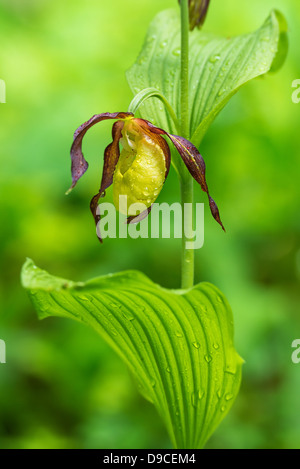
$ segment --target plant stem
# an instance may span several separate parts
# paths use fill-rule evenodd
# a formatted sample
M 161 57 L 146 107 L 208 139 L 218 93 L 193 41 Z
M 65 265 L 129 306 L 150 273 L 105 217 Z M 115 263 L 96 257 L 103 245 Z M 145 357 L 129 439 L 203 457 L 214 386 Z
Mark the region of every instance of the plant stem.
M 194 249 L 186 249 L 186 243 L 191 240 L 186 236 L 185 231 L 186 226 L 192 228 L 193 218 L 193 210 L 185 210 L 184 204 L 190 204 L 193 208 L 193 180 L 190 176 L 185 180 L 181 177 L 181 203 L 183 208 L 182 235 L 182 242 L 181 275 L 181 288 L 186 289 L 191 288 L 194 284 Z
M 188 0 L 181 0 L 181 130 L 183 138 L 189 138 L 189 9 Z
M 193 179 L 184 166 L 180 177 L 181 193 L 181 200 L 183 217 L 182 234 L 182 254 L 181 277 L 181 288 L 186 289 L 191 288 L 194 284 L 194 250 L 187 250 L 186 243 L 190 240 L 186 237 L 185 230 L 185 226 L 192 228 L 192 210 L 185 211 L 185 203 L 193 204 Z M 188 0 L 181 0 L 181 98 L 181 135 L 185 138 L 190 139 L 189 107 L 189 5 Z

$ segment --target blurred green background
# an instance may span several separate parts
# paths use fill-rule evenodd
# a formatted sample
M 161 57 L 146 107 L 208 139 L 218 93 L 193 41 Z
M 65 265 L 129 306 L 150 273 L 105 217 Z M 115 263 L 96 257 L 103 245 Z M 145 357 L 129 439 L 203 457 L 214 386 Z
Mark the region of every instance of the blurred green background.
M 128 371 L 119 359 L 93 331 L 67 320 L 51 319 L 40 322 L 19 282 L 20 269 L 26 257 L 30 257 L 41 267 L 58 276 L 79 280 L 126 269 L 139 269 L 165 287 L 178 288 L 180 280 L 180 240 L 107 240 L 103 246 L 98 243 L 88 205 L 100 182 L 103 150 L 110 140 L 111 124 L 105 123 L 92 129 L 84 143 L 91 169 L 69 197 L 63 196 L 70 183 L 69 151 L 74 130 L 94 113 L 125 111 L 132 97 L 123 72 L 131 66 L 140 50 L 148 24 L 159 10 L 177 5 L 177 0 L 86 1 L 70 0 L 0 0 L 0 78 L 6 81 L 7 104 L 0 104 L 1 212 L 0 251 L 1 273 L 0 300 L 0 336 L 7 344 L 7 364 L 0 364 L 0 448 L 168 448 L 171 443 L 153 407 L 140 397 Z M 231 412 L 208 443 L 209 448 L 300 448 L 300 367 L 291 362 L 291 342 L 300 337 L 299 292 L 300 270 L 299 212 L 300 148 L 300 106 L 292 103 L 292 81 L 300 78 L 300 0 L 212 0 L 205 29 L 228 36 L 252 31 L 260 26 L 274 6 L 286 15 L 289 24 L 290 48 L 287 62 L 279 73 L 250 83 L 237 94 L 211 128 L 200 148 L 207 165 L 207 176 L 212 195 L 218 203 L 227 231 L 225 236 L 211 217 L 206 205 L 205 245 L 197 254 L 196 278 L 213 282 L 226 294 L 234 310 L 237 350 L 246 361 L 241 392 Z M 177 201 L 179 197 L 178 183 L 173 169 L 158 201 Z M 197 189 L 197 201 L 207 201 L 202 192 Z

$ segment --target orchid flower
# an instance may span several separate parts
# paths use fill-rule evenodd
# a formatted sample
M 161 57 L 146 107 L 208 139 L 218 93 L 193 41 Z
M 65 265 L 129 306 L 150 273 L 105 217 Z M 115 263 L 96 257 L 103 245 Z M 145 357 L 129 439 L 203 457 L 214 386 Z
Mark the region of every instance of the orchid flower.
M 113 184 L 113 198 L 116 208 L 119 212 L 128 216 L 127 223 L 138 223 L 148 215 L 164 184 L 169 172 L 171 161 L 171 154 L 169 146 L 162 135 L 167 136 L 175 146 L 191 175 L 200 185 L 202 190 L 207 193 L 211 212 L 215 220 L 224 228 L 220 218 L 218 207 L 209 194 L 205 176 L 205 162 L 195 146 L 183 137 L 173 135 L 143 119 L 135 118 L 133 114 L 128 112 L 121 112 L 117 113 L 104 113 L 95 115 L 76 130 L 74 134 L 74 139 L 71 149 L 71 161 L 72 185 L 68 192 L 74 188 L 78 181 L 88 169 L 88 164 L 83 155 L 82 148 L 83 137 L 90 128 L 101 121 L 109 119 L 116 120 L 112 128 L 113 141 L 104 151 L 104 163 L 101 183 L 99 191 L 92 199 L 90 205 L 91 210 L 97 226 L 100 219 L 98 212 L 98 205 L 99 199 L 105 196 L 106 189 Z M 148 209 L 138 215 L 130 213 L 130 205 L 142 202 Z M 119 203 L 120 195 L 126 196 L 126 205 Z M 100 234 L 98 233 L 99 240 L 102 242 Z M 123 149 L 120 153 L 120 143 Z

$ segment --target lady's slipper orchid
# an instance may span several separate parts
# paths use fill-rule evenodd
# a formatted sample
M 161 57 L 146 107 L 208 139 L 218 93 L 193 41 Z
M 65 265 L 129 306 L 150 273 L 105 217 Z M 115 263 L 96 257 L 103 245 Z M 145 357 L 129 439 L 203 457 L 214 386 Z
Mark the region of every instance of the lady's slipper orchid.
M 82 148 L 82 140 L 88 129 L 102 120 L 111 119 L 116 120 L 112 128 L 113 141 L 104 151 L 104 164 L 101 185 L 99 191 L 91 200 L 90 207 L 97 226 L 100 219 L 97 209 L 99 199 L 105 196 L 106 189 L 113 184 L 113 197 L 115 206 L 121 213 L 126 214 L 128 223 L 137 223 L 147 216 L 152 206 L 159 194 L 168 175 L 171 161 L 171 155 L 169 147 L 162 135 L 167 136 L 175 146 L 191 175 L 200 185 L 203 191 L 207 193 L 211 212 L 216 221 L 223 227 L 217 206 L 214 200 L 210 197 L 205 177 L 205 163 L 197 148 L 190 142 L 182 137 L 171 134 L 155 126 L 149 121 L 134 117 L 133 113 L 122 112 L 118 113 L 106 113 L 95 115 L 76 130 L 74 134 L 74 140 L 71 148 L 72 174 L 72 190 L 88 168 L 88 164 L 83 155 Z M 136 203 L 143 203 L 148 209 L 139 215 L 130 213 L 130 206 Z M 127 206 L 119 205 L 119 195 L 127 196 Z M 120 153 L 119 143 L 123 147 Z M 100 235 L 97 235 L 102 243 Z

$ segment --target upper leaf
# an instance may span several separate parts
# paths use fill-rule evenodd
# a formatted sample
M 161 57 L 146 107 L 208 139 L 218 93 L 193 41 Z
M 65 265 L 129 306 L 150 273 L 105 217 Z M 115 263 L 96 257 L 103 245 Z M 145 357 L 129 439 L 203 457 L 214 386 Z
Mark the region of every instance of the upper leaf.
M 190 113 L 190 135 L 194 144 L 198 146 L 210 125 L 221 110 L 238 89 L 250 80 L 278 68 L 283 64 L 287 51 L 287 26 L 284 17 L 277 11 L 272 11 L 262 27 L 252 33 L 230 38 L 219 37 L 196 29 L 190 33 L 190 82 L 189 91 Z M 127 73 L 127 78 L 134 94 L 145 88 L 154 87 L 164 95 L 179 117 L 180 115 L 180 21 L 177 10 L 166 10 L 157 15 L 151 24 L 141 52 L 136 62 Z M 140 108 L 142 117 L 151 121 L 172 133 L 177 133 L 173 123 L 167 112 L 158 101 L 154 98 L 146 101 Z
M 57 278 L 37 268 L 29 259 L 23 267 L 22 280 L 41 319 L 50 316 L 59 316 L 71 318 L 89 325 L 95 329 L 121 357 L 136 378 L 140 390 L 145 397 L 154 404 L 165 423 L 175 448 L 201 448 L 230 409 L 239 391 L 242 361 L 234 349 L 233 338 L 232 314 L 227 301 L 221 292 L 211 284 L 203 283 L 187 291 L 174 291 L 163 289 L 138 272 L 127 272 L 101 277 L 84 283 L 76 283 Z

